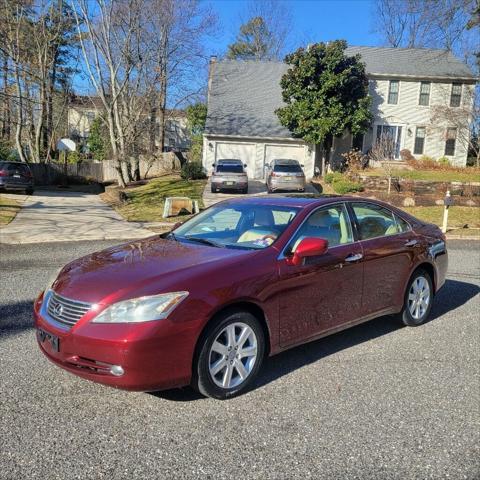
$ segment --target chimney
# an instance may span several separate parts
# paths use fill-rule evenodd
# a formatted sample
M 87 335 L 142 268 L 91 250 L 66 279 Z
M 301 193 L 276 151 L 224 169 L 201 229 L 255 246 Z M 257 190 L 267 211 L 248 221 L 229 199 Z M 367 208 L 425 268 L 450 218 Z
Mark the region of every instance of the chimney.
M 217 56 L 213 54 L 210 58 L 209 65 L 208 81 L 207 100 L 207 104 L 208 104 L 210 93 L 211 85 L 212 81 L 212 77 L 216 62 L 217 62 Z

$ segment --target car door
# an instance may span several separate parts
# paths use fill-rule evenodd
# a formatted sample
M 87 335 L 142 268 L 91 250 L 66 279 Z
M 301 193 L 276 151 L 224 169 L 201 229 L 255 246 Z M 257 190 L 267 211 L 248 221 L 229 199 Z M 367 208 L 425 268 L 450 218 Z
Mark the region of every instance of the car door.
M 404 287 L 413 266 L 416 249 L 421 245 L 417 242 L 415 234 L 411 229 L 408 223 L 398 217 L 389 209 L 374 203 L 366 202 L 352 202 L 350 206 L 356 225 L 363 250 L 364 272 L 363 302 L 362 309 L 364 315 L 386 312 L 403 301 Z
M 357 319 L 361 311 L 363 275 L 362 248 L 359 242 L 354 241 L 353 230 L 345 203 L 321 207 L 310 214 L 294 235 L 279 259 L 279 292 L 280 345 L 285 346 L 301 342 L 325 332 L 336 329 Z M 329 242 L 329 248 L 326 254 L 316 257 L 306 258 L 303 265 L 295 266 L 289 264 L 287 257 L 292 254 L 300 241 L 308 237 L 326 238 Z

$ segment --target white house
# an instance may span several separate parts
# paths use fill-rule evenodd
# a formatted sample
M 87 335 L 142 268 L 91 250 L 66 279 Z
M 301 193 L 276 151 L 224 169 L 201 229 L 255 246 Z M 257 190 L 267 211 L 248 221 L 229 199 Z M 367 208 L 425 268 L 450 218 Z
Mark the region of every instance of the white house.
M 396 139 L 395 157 L 400 159 L 400 151 L 405 148 L 418 157 L 425 155 L 436 159 L 446 156 L 453 165 L 466 166 L 468 143 L 468 132 L 458 131 L 460 127 L 468 130 L 468 117 L 462 126 L 449 124 L 447 117 L 438 119 L 439 107 L 466 112 L 467 117 L 472 105 L 475 79 L 468 66 L 448 52 L 442 50 L 369 47 L 349 47 L 346 53 L 350 55 L 360 54 L 370 81 L 370 93 L 373 98 L 372 111 L 374 115 L 373 123 L 367 134 L 354 138 L 347 131 L 343 137 L 334 139 L 330 161 L 334 162 L 353 147 L 368 151 L 377 137 L 386 132 Z M 209 173 L 215 160 L 223 158 L 238 158 L 248 165 L 247 172 L 251 178 L 263 178 L 265 164 L 275 158 L 291 158 L 299 160 L 304 166 L 307 176 L 313 176 L 315 166 L 320 167 L 322 154 L 319 149 L 293 137 L 287 129 L 281 126 L 274 112 L 283 104 L 279 81 L 289 67 L 282 62 L 220 61 L 211 58 L 208 93 L 208 112 L 204 136 L 203 165 Z

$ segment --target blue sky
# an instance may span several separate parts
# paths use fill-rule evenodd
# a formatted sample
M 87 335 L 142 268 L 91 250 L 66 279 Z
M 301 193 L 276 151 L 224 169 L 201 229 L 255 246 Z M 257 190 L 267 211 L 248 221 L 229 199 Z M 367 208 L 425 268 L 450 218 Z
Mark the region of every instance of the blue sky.
M 291 25 L 293 41 L 298 47 L 301 43 L 345 39 L 351 45 L 380 45 L 381 41 L 376 33 L 372 33 L 372 14 L 373 4 L 372 0 L 279 0 L 290 8 L 293 16 Z M 219 33 L 217 39 L 207 42 L 209 53 L 220 55 L 225 52 L 228 44 L 233 42 L 238 31 L 239 17 L 245 9 L 247 1 L 239 0 L 211 0 L 210 3 L 219 16 Z

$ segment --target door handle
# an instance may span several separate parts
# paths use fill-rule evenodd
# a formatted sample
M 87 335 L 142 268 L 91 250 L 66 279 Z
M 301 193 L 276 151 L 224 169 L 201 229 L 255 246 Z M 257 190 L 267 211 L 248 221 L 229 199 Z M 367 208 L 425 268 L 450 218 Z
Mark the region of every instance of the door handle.
M 418 245 L 418 241 L 416 239 L 413 239 L 408 241 L 404 244 L 406 247 L 414 247 Z
M 345 258 L 345 262 L 351 263 L 354 262 L 361 260 L 363 258 L 363 254 L 359 253 L 355 254 L 351 254 Z

